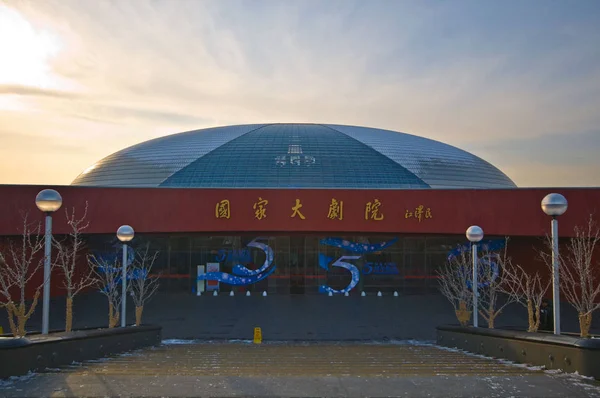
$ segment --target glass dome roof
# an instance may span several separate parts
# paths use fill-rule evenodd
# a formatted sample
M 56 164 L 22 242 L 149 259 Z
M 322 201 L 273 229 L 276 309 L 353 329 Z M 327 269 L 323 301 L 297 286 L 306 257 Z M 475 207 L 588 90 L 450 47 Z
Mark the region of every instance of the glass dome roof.
M 74 180 L 71 185 L 145 187 L 267 188 L 326 188 L 381 189 L 465 188 L 512 188 L 517 187 L 505 174 L 487 162 L 467 152 L 440 142 L 412 135 L 385 130 L 351 126 L 312 124 L 264 124 L 219 127 L 180 133 L 144 142 L 112 154 L 87 169 Z

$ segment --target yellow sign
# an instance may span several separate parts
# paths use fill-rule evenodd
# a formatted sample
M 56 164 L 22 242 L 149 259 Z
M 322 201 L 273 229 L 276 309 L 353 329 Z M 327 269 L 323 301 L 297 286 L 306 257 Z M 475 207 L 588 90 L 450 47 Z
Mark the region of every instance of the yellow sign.
M 425 206 L 421 204 L 412 211 L 406 209 L 405 213 L 405 217 L 406 219 L 414 217 L 414 218 L 418 219 L 419 222 L 421 222 L 423 218 L 428 219 L 429 219 L 433 218 L 431 210 L 429 207 L 425 208 Z
M 300 199 L 296 199 L 296 205 L 293 207 L 292 208 L 293 212 L 291 216 L 292 218 L 298 215 L 300 219 L 304 220 L 305 218 L 305 216 L 300 212 L 300 208 L 303 206 L 300 201 Z
M 365 207 L 365 220 L 369 220 L 370 219 L 378 221 L 383 220 L 384 216 L 380 208 L 382 204 L 378 199 L 374 199 L 374 201 L 372 202 L 368 202 Z
M 262 335 L 261 328 L 259 327 L 255 327 L 254 330 L 254 344 L 261 344 L 262 340 Z
M 254 203 L 253 208 L 255 211 L 255 216 L 258 220 L 262 220 L 262 219 L 267 217 L 267 212 L 266 214 L 267 208 L 265 207 L 269 204 L 268 200 L 260 198 L 259 196 L 258 201 L 259 202 Z
M 230 204 L 229 200 L 225 199 L 217 203 L 215 207 L 215 217 L 218 218 L 224 218 L 229 219 L 231 214 L 230 211 Z
M 338 220 L 342 220 L 343 218 L 343 201 L 339 201 L 334 198 L 333 197 L 331 203 L 329 206 L 329 211 L 327 217 L 334 220 L 336 219 Z

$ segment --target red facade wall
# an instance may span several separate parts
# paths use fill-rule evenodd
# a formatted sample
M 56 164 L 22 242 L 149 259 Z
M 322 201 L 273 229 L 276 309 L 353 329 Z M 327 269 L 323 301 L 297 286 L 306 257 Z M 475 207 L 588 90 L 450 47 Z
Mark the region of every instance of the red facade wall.
M 68 233 L 68 227 L 65 222 L 64 208 L 75 208 L 81 216 L 87 201 L 89 226 L 85 233 L 105 233 L 114 234 L 120 225 L 129 224 L 139 233 L 215 232 L 258 232 L 286 234 L 320 232 L 346 233 L 361 232 L 393 234 L 464 234 L 467 227 L 474 224 L 481 226 L 487 235 L 510 236 L 509 251 L 514 261 L 530 269 L 538 269 L 545 274 L 547 270 L 537 257 L 536 251 L 542 248 L 542 237 L 549 232 L 550 218 L 541 211 L 540 202 L 545 195 L 551 192 L 562 193 L 569 202 L 569 209 L 560 219 L 560 237 L 571 237 L 574 226 L 584 224 L 590 214 L 600 214 L 600 188 L 580 189 L 566 188 L 494 190 L 343 190 L 205 189 L 141 188 L 94 188 L 63 186 L 0 186 L 0 237 L 19 235 L 22 224 L 22 212 L 29 212 L 29 220 L 43 223 L 43 215 L 35 205 L 35 196 L 43 188 L 55 188 L 63 196 L 63 206 L 53 218 L 53 232 L 58 235 Z M 229 200 L 230 218 L 217 218 L 216 205 L 223 200 Z M 328 217 L 332 198 L 343 204 L 342 217 Z M 254 206 L 260 198 L 268 200 L 265 217 L 257 219 Z M 376 199 L 380 202 L 379 213 L 365 216 L 366 204 Z M 52 296 L 64 294 L 59 287 L 59 273 L 54 273 Z M 43 280 L 40 272 L 28 287 L 27 297 L 32 297 L 34 288 Z M 302 205 L 300 211 L 305 218 L 292 217 L 297 198 Z M 415 209 L 422 205 L 423 209 L 420 220 L 415 217 Z M 407 218 L 407 211 L 413 215 Z M 86 259 L 82 256 L 82 266 Z
M 91 222 L 87 233 L 115 233 L 119 225 L 130 224 L 139 233 L 212 232 L 340 232 L 464 234 L 467 227 L 474 224 L 481 226 L 487 235 L 542 236 L 549 232 L 550 218 L 541 211 L 540 202 L 547 193 L 556 192 L 563 194 L 569 202 L 569 209 L 560 219 L 560 236 L 570 236 L 575 225 L 584 223 L 591 213 L 600 214 L 600 188 L 579 189 L 575 188 L 549 188 L 494 190 L 329 190 L 217 189 L 125 188 L 96 188 L 61 186 L 53 187 L 63 196 L 63 207 L 76 208 L 82 213 L 86 200 L 89 204 L 88 218 Z M 43 216 L 34 204 L 36 194 L 47 186 L 13 186 L 0 186 L 0 236 L 17 234 L 21 221 L 20 211 L 28 211 L 32 219 L 43 220 Z M 381 203 L 379 215 L 383 214 L 383 220 L 365 219 L 365 206 L 376 199 Z M 332 199 L 343 202 L 343 216 L 341 220 L 328 218 L 328 212 Z M 215 207 L 222 199 L 230 202 L 230 218 L 216 218 Z M 54 231 L 58 234 L 68 232 L 62 208 L 54 219 Z M 253 205 L 259 201 L 259 197 L 268 200 L 265 218 L 258 220 Z M 424 211 L 420 221 L 414 217 L 406 218 L 406 211 L 413 212 L 422 204 Z M 297 198 L 302 205 L 300 211 L 305 218 L 291 217 Z M 430 209 L 431 218 L 424 217 L 426 208 Z

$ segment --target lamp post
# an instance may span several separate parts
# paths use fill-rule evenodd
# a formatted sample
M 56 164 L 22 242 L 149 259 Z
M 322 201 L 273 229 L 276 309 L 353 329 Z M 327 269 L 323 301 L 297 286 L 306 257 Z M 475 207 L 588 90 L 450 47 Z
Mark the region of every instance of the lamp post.
M 544 213 L 552 217 L 551 226 L 552 248 L 552 272 L 553 294 L 553 308 L 554 330 L 554 334 L 560 335 L 560 303 L 559 280 L 559 261 L 558 238 L 558 222 L 557 217 L 565 213 L 567 209 L 568 205 L 566 198 L 562 195 L 557 193 L 552 193 L 545 196 L 541 202 L 541 206 Z
M 126 242 L 131 241 L 134 237 L 134 231 L 132 227 L 128 225 L 123 225 L 117 229 L 117 236 L 120 241 L 123 242 L 122 272 L 122 294 L 121 323 L 121 327 L 126 327 L 126 288 L 127 260 L 127 246 Z
M 45 221 L 45 242 L 44 265 L 43 301 L 42 318 L 42 334 L 48 334 L 49 328 L 49 312 L 50 290 L 51 264 L 52 227 L 52 219 L 51 214 L 59 209 L 62 204 L 62 197 L 56 190 L 50 189 L 44 189 L 37 194 L 35 202 L 38 209 L 46 214 Z
M 482 229 L 478 226 L 470 226 L 466 232 L 466 236 L 468 240 L 472 243 L 472 252 L 473 274 L 472 280 L 473 300 L 473 327 L 478 327 L 478 299 L 477 295 L 478 289 L 478 266 L 477 243 L 481 241 L 484 237 L 484 233 Z

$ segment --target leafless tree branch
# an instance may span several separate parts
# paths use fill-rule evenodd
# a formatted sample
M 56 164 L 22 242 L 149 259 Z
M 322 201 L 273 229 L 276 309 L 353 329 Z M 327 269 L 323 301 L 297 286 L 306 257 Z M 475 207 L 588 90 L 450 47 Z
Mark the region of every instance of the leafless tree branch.
M 65 207 L 65 213 L 67 224 L 70 229 L 68 236 L 61 240 L 53 239 L 53 245 L 57 252 L 57 257 L 56 264 L 61 270 L 64 277 L 63 286 L 67 292 L 66 311 L 66 323 L 65 330 L 70 332 L 72 328 L 73 312 L 72 308 L 74 297 L 83 290 L 93 286 L 98 283 L 93 267 L 88 265 L 87 269 L 77 277 L 77 266 L 80 255 L 84 247 L 84 241 L 82 235 L 83 231 L 90 225 L 86 219 L 88 208 L 88 203 L 86 202 L 84 213 L 80 218 L 76 218 L 75 207 L 70 210 Z
M 561 289 L 567 299 L 579 314 L 581 336 L 588 337 L 592 318 L 592 313 L 600 307 L 600 303 L 597 298 L 600 293 L 600 283 L 598 266 L 600 262 L 597 259 L 594 263 L 594 255 L 598 255 L 597 251 L 600 240 L 600 231 L 591 214 L 586 225 L 574 227 L 574 236 L 569 240 L 565 254 L 559 254 Z
M 93 269 L 99 282 L 100 292 L 106 296 L 109 304 L 109 328 L 112 328 L 116 326 L 119 320 L 120 314 L 119 312 L 122 298 L 120 291 L 121 264 L 116 257 L 112 262 L 108 261 L 103 258 L 92 255 L 88 255 L 88 262 Z
M 20 238 L 16 243 L 13 239 L 9 240 L 8 251 L 8 259 L 0 255 L 0 295 L 1 305 L 7 309 L 12 332 L 14 336 L 24 336 L 26 323 L 35 309 L 41 288 L 44 284 L 44 280 L 35 288 L 36 292 L 33 301 L 27 310 L 26 297 L 26 289 L 32 279 L 43 266 L 44 256 L 40 255 L 44 247 L 43 238 L 40 234 L 41 228 L 40 223 L 28 223 L 28 213 L 23 213 L 23 227 Z M 17 320 L 16 325 L 13 318 Z
M 488 328 L 494 328 L 496 317 L 501 314 L 504 308 L 518 299 L 515 296 L 510 294 L 505 295 L 505 300 L 498 304 L 499 297 L 507 290 L 503 288 L 507 276 L 504 270 L 511 267 L 511 260 L 507 253 L 509 237 L 506 237 L 504 248 L 498 252 L 492 252 L 482 245 L 482 249 L 479 255 L 478 268 L 478 284 L 483 285 L 478 290 L 478 300 L 479 312 L 488 324 Z
M 471 315 L 469 310 L 472 306 L 473 295 L 471 290 L 468 285 L 468 281 L 472 278 L 472 265 L 467 251 L 461 250 L 459 254 L 448 258 L 447 262 L 442 265 L 438 271 L 439 290 L 451 303 L 455 311 L 457 318 L 462 325 L 465 327 Z
M 157 251 L 150 253 L 149 244 L 147 244 L 144 250 L 137 255 L 133 265 L 129 270 L 129 278 L 128 289 L 134 301 L 136 308 L 136 324 L 140 326 L 143 309 L 145 304 L 154 294 L 158 288 L 160 279 L 156 276 L 150 276 L 152 268 L 159 254 Z
M 551 280 L 547 275 L 544 279 L 537 270 L 535 273 L 526 271 L 524 268 L 517 264 L 510 262 L 503 268 L 504 276 L 504 282 L 501 288 L 504 293 L 512 297 L 514 301 L 519 303 L 528 309 L 528 332 L 536 332 L 540 326 L 540 309 L 542 301 L 548 290 L 551 284 Z

